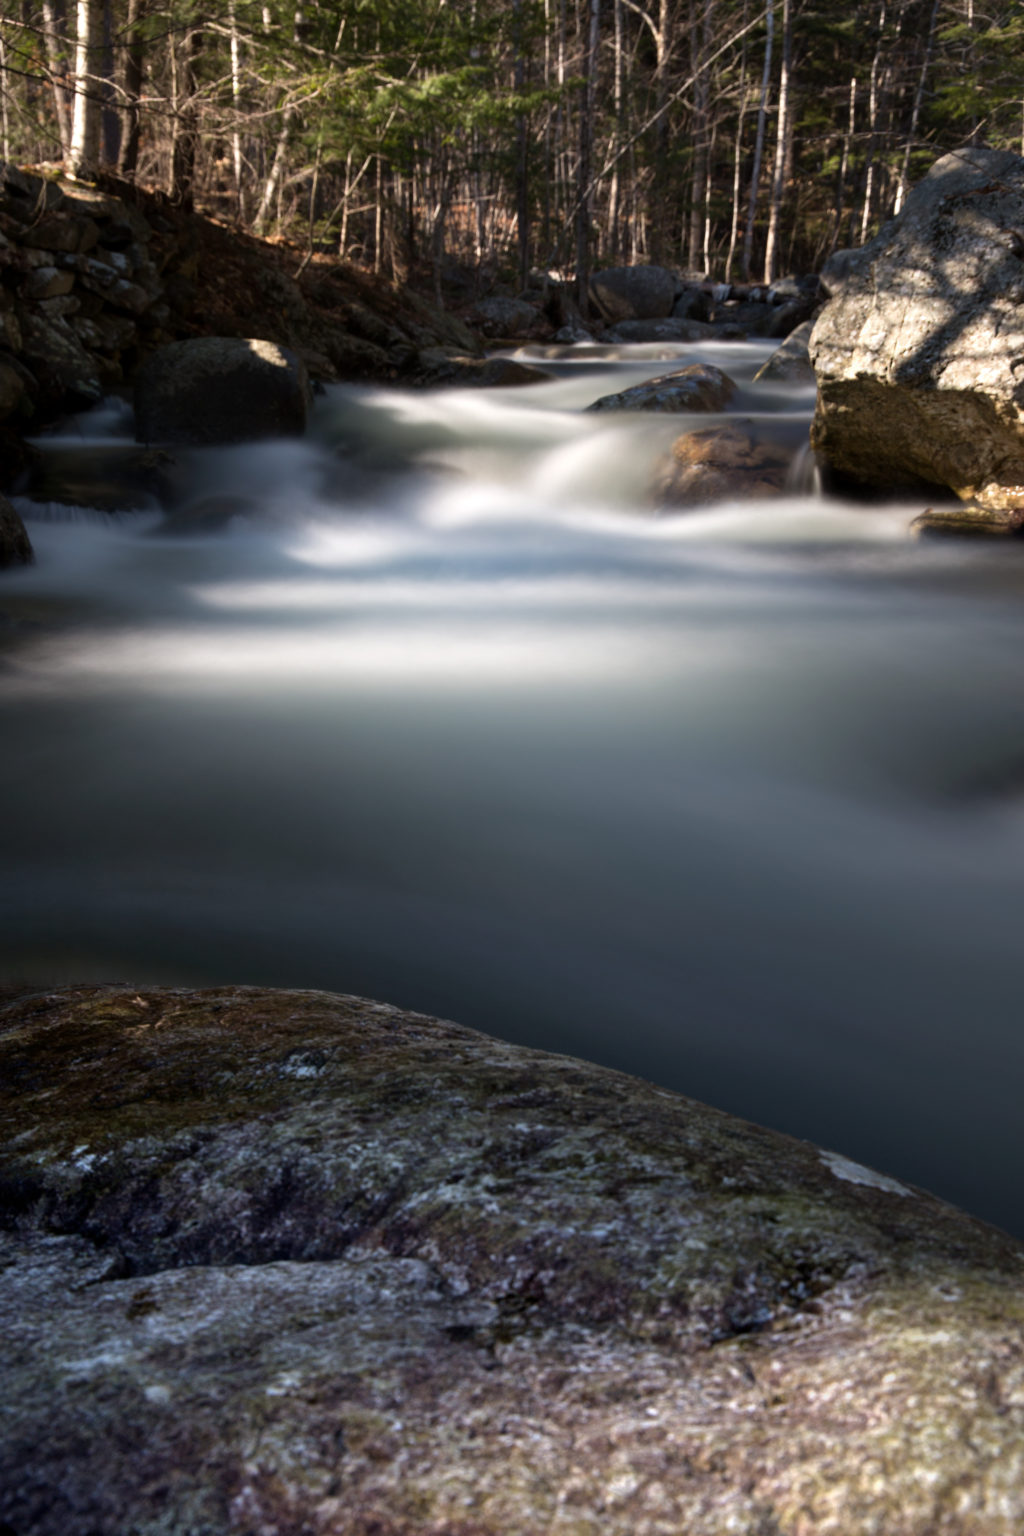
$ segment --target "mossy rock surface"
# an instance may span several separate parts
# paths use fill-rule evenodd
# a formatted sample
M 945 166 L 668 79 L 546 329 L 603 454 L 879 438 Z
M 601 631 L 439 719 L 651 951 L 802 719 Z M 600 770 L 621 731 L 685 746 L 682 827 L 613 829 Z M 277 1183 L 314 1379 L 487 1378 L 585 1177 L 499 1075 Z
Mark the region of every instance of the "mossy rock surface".
M 0 1526 L 20 1536 L 246 1532 L 498 1536 L 683 1533 L 689 1536 L 1017 1536 L 1024 1526 L 1024 1254 L 1009 1238 L 930 1197 L 836 1157 L 607 1069 L 498 1042 L 457 1026 L 357 999 L 316 992 L 144 990 L 116 986 L 8 994 L 0 1006 L 0 1355 Z

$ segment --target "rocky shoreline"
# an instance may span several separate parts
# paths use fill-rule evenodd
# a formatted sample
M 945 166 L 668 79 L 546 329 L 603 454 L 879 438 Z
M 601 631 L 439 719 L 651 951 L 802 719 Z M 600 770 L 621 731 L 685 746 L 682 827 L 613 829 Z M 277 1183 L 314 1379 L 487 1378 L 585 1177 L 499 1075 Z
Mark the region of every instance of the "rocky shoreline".
M 449 1023 L 336 994 L 229 988 L 207 991 L 97 986 L 7 994 L 0 1012 L 3 1412 L 0 1434 L 0 1521 L 21 1536 L 167 1532 L 558 1533 L 816 1536 L 1013 1536 L 1024 1521 L 1024 1253 L 1010 1238 L 895 1180 L 607 1069 L 502 1043 Z

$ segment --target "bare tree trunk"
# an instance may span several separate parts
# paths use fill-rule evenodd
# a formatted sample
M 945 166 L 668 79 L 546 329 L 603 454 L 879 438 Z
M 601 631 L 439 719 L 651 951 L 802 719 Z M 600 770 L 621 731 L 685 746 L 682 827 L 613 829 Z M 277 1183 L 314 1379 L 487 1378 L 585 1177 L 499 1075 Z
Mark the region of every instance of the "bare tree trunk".
M 601 0 L 590 0 L 590 14 L 584 58 L 584 66 L 580 108 L 580 126 L 576 218 L 576 261 L 577 301 L 582 315 L 586 317 L 589 311 L 589 280 L 590 276 L 592 200 L 591 175 L 596 89 L 598 34 Z
M 252 230 L 258 235 L 263 234 L 280 187 L 290 138 L 293 125 L 298 115 L 298 109 L 293 105 L 286 109 L 270 169 L 263 190 L 259 206 L 253 220 Z
M 183 208 L 191 210 L 194 205 L 195 173 L 199 134 L 196 66 L 202 46 L 202 32 L 197 24 L 186 33 L 183 46 L 182 65 L 179 76 L 178 95 L 171 163 L 170 194 Z
M 241 108 L 241 49 L 235 0 L 229 0 L 228 11 L 230 38 L 231 87 L 233 118 L 231 141 L 236 204 L 238 216 L 244 223 L 245 215 L 240 124 Z
M 5 161 L 9 161 L 11 157 L 10 125 L 8 93 L 4 82 L 7 77 L 7 54 L 6 45 L 2 32 L 0 32 L 0 152 Z
M 747 44 L 745 38 L 741 61 L 741 68 L 739 88 L 739 101 L 734 146 L 731 219 L 729 244 L 724 269 L 725 282 L 731 282 L 733 265 L 738 238 L 741 189 L 741 174 L 744 121 L 747 107 Z
M 66 28 L 63 7 L 58 8 L 54 0 L 43 0 L 44 41 L 48 67 L 52 82 L 57 127 L 63 159 L 67 160 L 70 156 L 71 136 L 71 113 L 69 105 Z
M 783 23 L 775 157 L 766 243 L 764 277 L 765 283 L 771 283 L 777 275 L 776 269 L 781 211 L 786 175 L 792 41 L 791 24 L 791 0 L 783 0 Z
M 774 28 L 774 0 L 766 0 L 766 30 L 765 51 L 750 188 L 746 229 L 744 234 L 743 255 L 744 276 L 750 282 L 752 265 L 753 240 L 764 144 L 768 96 L 770 83 Z
M 99 59 L 100 41 L 100 11 L 96 0 L 77 0 L 77 23 L 74 80 L 75 94 L 69 160 L 71 173 L 76 176 L 90 176 L 98 169 L 100 144 L 101 104 L 98 82 L 92 78 Z
M 123 124 L 117 169 L 121 175 L 130 178 L 136 174 L 140 139 L 140 100 L 144 70 L 145 47 L 142 30 L 145 13 L 145 0 L 129 0 L 122 57 L 121 84 L 123 103 Z
M 614 144 L 615 160 L 609 190 L 608 223 L 608 247 L 613 262 L 618 260 L 622 250 L 621 231 L 621 189 L 619 148 L 623 139 L 624 65 L 622 0 L 614 0 L 614 67 L 613 84 Z
M 866 240 L 871 216 L 874 186 L 875 155 L 877 146 L 879 73 L 881 65 L 886 21 L 886 0 L 881 0 L 875 51 L 873 55 L 869 83 L 869 136 L 866 154 L 862 213 L 859 238 L 862 245 Z
M 934 0 L 914 100 L 894 204 L 894 213 L 899 213 L 904 203 L 909 184 L 910 159 L 916 137 L 932 53 L 940 0 Z
M 529 195 L 528 180 L 528 123 L 525 113 L 518 113 L 516 119 L 516 168 L 515 175 L 517 243 L 520 286 L 525 288 L 529 282 L 530 260 Z M 522 23 L 522 0 L 513 0 L 514 20 L 514 45 L 515 53 L 513 84 L 516 95 L 521 95 L 525 85 L 526 72 Z

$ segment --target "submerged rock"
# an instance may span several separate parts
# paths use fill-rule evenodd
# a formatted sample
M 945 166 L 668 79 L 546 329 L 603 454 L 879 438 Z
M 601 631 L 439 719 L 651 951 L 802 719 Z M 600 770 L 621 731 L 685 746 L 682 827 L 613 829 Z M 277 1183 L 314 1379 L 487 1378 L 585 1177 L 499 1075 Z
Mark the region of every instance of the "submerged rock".
M 942 486 L 963 498 L 994 509 L 1024 508 L 1024 410 L 1020 374 L 1024 349 L 1024 160 L 1009 152 L 968 146 L 940 159 L 912 191 L 902 214 L 862 251 L 845 255 L 823 279 L 835 296 L 823 309 L 813 331 L 810 351 L 820 389 L 811 440 L 818 455 L 837 474 L 865 486 L 891 489 Z
M 615 344 L 654 342 L 658 341 L 693 342 L 714 337 L 716 332 L 713 326 L 701 320 L 682 317 L 671 317 L 658 320 L 629 320 L 620 322 L 601 333 L 602 342 Z
M 791 455 L 784 447 L 759 438 L 753 421 L 745 420 L 737 423 L 703 429 L 680 436 L 656 474 L 653 494 L 658 504 L 667 508 L 695 507 L 726 499 L 749 499 L 778 495 L 784 489 Z
M 1012 1536 L 1024 1523 L 1024 1255 L 1009 1238 L 890 1178 L 612 1071 L 491 1040 L 452 1024 L 329 993 L 86 987 L 9 996 L 0 1010 L 0 1335 L 4 1342 L 4 1411 L 0 1419 L 0 1519 L 9 1530 L 41 1536 L 168 1532 L 468 1533 L 489 1536 L 843 1532 L 841 1536 Z
M 912 532 L 923 537 L 1020 537 L 1024 532 L 1024 509 L 1007 511 L 981 507 L 962 506 L 958 508 L 936 510 L 929 508 L 914 519 L 910 526 Z
M 7 499 L 0 493 L 0 568 L 14 565 L 31 563 L 34 557 L 30 540 L 20 515 Z
M 168 344 L 154 351 L 138 373 L 135 392 L 136 434 L 138 442 L 178 445 L 223 444 L 304 433 L 310 391 L 305 368 L 294 353 L 269 341 L 224 337 L 202 337 Z
M 717 367 L 707 364 L 690 364 L 683 368 L 637 385 L 618 393 L 601 397 L 585 409 L 591 412 L 602 411 L 639 410 L 665 413 L 682 412 L 711 412 L 725 410 L 733 398 L 737 387 L 732 379 Z

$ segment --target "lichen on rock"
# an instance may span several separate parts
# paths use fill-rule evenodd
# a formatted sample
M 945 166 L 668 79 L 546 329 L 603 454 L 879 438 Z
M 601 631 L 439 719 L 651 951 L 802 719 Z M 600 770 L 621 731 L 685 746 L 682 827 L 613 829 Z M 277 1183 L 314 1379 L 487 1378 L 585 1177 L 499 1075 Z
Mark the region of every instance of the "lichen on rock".
M 617 1072 L 505 1044 L 443 1021 L 327 993 L 86 987 L 9 995 L 0 1006 L 0 1332 L 5 1386 L 0 1424 L 0 1523 L 34 1536 L 239 1531 L 606 1535 L 686 1531 L 688 1536 L 771 1531 L 781 1536 L 1012 1536 L 1024 1522 L 1024 1258 L 1012 1240 L 914 1189 Z

